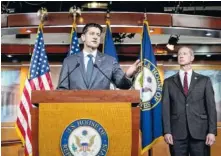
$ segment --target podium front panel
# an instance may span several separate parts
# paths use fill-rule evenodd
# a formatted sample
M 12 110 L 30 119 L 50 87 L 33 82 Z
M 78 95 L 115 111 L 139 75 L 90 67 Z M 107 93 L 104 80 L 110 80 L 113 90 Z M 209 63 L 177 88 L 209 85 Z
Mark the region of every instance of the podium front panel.
M 86 155 L 91 156 L 97 153 L 96 155 L 119 156 L 120 155 L 127 156 L 131 155 L 132 141 L 132 130 L 131 103 L 125 103 L 119 102 L 121 103 L 39 103 L 39 155 L 48 155 L 59 156 L 63 155 L 67 156 L 76 155 Z M 108 143 L 106 142 L 108 139 Z

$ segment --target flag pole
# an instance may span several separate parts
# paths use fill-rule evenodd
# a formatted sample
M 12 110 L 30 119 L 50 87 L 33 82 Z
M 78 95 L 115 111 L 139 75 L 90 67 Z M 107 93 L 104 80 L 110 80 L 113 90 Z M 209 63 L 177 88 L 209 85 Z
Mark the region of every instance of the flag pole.
M 148 148 L 148 156 L 152 156 L 153 152 L 151 147 L 149 150 Z M 145 7 L 144 17 L 144 21 L 147 22 L 147 18 L 146 9 Z M 150 36 L 149 31 L 149 26 L 148 29 L 148 33 Z
M 105 22 L 106 26 L 105 33 L 106 34 L 107 28 L 109 25 L 110 27 L 110 12 L 108 8 L 106 14 L 105 18 Z M 105 35 L 105 37 L 103 41 L 103 48 L 102 53 L 104 53 L 104 48 L 106 35 Z
M 79 7 L 77 9 L 76 6 L 72 6 L 74 7 L 70 7 L 69 12 L 70 14 L 73 18 L 72 26 L 71 33 L 72 35 L 73 31 L 76 31 L 76 19 L 80 17 L 81 15 L 81 11 Z M 72 40 L 72 36 L 71 34 L 70 41 Z
M 43 32 L 43 27 L 44 23 L 47 19 L 48 17 L 48 13 L 46 8 L 40 7 L 42 8 L 38 10 L 37 15 L 40 19 L 40 22 L 37 32 L 37 35 L 40 28 Z
M 76 7 L 75 5 L 69 9 L 69 12 L 72 17 L 73 17 L 72 29 L 73 31 L 73 28 L 76 29 L 76 19 L 80 17 L 81 15 L 81 11 L 79 7 Z
M 107 25 L 107 22 L 110 22 L 110 11 L 111 10 L 107 9 L 106 16 L 105 15 L 106 23 Z

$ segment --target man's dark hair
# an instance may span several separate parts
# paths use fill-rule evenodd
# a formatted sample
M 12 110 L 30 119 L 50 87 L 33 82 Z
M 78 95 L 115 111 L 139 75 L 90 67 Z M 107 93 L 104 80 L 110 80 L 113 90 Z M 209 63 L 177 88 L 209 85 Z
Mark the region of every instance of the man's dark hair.
M 85 34 L 88 30 L 90 27 L 94 27 L 100 29 L 100 30 L 102 34 L 103 28 L 101 27 L 102 26 L 96 23 L 89 23 L 85 25 L 82 31 L 82 34 Z

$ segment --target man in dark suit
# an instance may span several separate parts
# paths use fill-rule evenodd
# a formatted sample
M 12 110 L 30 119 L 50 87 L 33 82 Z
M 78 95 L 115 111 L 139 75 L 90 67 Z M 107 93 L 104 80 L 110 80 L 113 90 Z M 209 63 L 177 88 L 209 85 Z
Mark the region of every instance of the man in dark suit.
M 140 61 L 138 60 L 128 69 L 126 73 L 123 72 L 115 58 L 105 54 L 99 52 L 97 49 L 100 43 L 102 28 L 99 24 L 93 23 L 88 23 L 83 29 L 81 38 L 84 44 L 84 49 L 80 53 L 68 57 L 63 61 L 63 65 L 61 71 L 58 85 L 57 89 L 98 89 L 110 89 L 110 85 L 111 81 L 114 83 L 117 88 L 125 89 L 129 89 L 132 85 L 131 77 L 136 73 Z
M 193 50 L 188 47 L 181 47 L 178 52 L 178 62 L 180 66 L 180 71 L 176 74 L 164 80 L 162 103 L 163 113 L 163 120 L 164 138 L 166 142 L 170 145 L 170 152 L 172 156 L 192 156 L 208 156 L 210 152 L 210 147 L 215 141 L 215 136 L 217 133 L 217 117 L 215 105 L 214 94 L 211 81 L 209 77 L 198 74 L 193 71 L 191 65 L 194 58 Z

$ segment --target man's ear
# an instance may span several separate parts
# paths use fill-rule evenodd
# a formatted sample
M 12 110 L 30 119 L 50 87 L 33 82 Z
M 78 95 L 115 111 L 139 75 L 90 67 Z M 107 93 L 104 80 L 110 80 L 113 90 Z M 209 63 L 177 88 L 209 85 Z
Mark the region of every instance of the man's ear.
M 195 58 L 193 54 L 191 57 L 191 62 L 193 62 L 194 58 Z
M 81 37 L 82 42 L 85 42 L 85 34 L 82 34 Z

